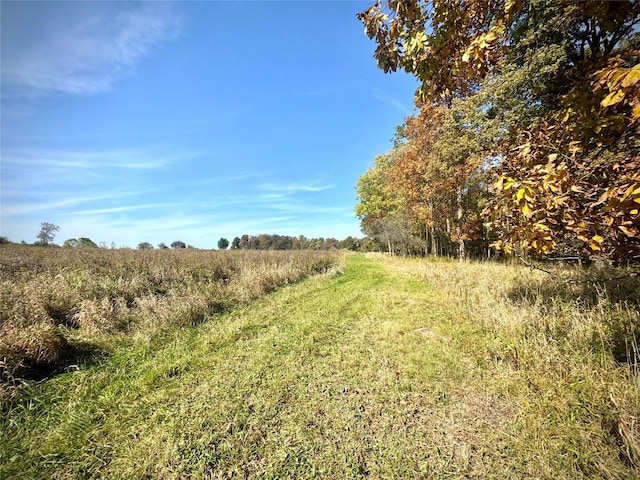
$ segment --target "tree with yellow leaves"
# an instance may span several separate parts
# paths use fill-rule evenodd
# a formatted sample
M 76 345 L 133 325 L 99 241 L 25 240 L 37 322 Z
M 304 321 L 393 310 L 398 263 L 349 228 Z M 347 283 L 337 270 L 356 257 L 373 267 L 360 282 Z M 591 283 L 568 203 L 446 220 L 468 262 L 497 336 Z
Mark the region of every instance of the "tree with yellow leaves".
M 447 123 L 456 125 L 458 136 L 442 134 L 436 143 L 438 150 L 460 158 L 454 147 L 466 136 L 477 136 L 477 147 L 469 150 L 467 159 L 450 162 L 456 165 L 490 167 L 492 197 L 484 212 L 500 240 L 495 245 L 505 250 L 546 254 L 568 251 L 620 261 L 640 259 L 640 148 L 638 135 L 640 115 L 640 1 L 557 2 L 552 0 L 460 0 L 450 1 L 389 0 L 383 5 L 380 1 L 358 16 L 365 26 L 365 33 L 378 44 L 374 56 L 384 71 L 406 70 L 422 82 L 416 94 L 416 102 L 429 101 L 449 108 Z

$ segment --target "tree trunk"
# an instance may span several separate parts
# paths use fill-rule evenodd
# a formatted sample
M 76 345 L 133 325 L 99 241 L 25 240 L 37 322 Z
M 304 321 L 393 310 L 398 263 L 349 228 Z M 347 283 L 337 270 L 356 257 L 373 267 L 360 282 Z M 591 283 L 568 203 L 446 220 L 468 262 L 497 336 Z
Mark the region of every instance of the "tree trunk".
M 438 248 L 436 234 L 435 229 L 434 227 L 430 227 L 431 243 L 431 251 L 434 256 L 438 255 Z
M 489 235 L 489 228 L 483 225 L 484 242 L 486 245 L 486 258 L 489 259 L 491 258 L 491 249 Z
M 463 237 L 462 226 L 463 216 L 462 193 L 462 189 L 463 188 L 459 187 L 456 192 L 457 214 L 457 220 L 458 224 L 457 229 L 459 245 L 459 258 L 461 261 L 465 259 L 466 252 L 465 251 L 465 245 Z
M 428 225 L 425 224 L 425 235 L 424 254 L 426 258 L 429 254 L 429 244 L 430 246 L 429 230 Z

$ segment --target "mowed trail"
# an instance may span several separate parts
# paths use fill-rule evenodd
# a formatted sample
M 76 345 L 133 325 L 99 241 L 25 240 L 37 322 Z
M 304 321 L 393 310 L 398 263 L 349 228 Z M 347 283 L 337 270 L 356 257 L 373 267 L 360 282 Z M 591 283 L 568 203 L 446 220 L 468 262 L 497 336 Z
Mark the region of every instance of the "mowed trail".
M 391 264 L 362 256 L 352 256 L 342 275 L 317 277 L 279 291 L 251 305 L 197 327 L 173 333 L 147 343 L 137 341 L 99 366 L 52 379 L 40 405 L 31 401 L 20 408 L 43 411 L 37 415 L 24 415 L 18 410 L 6 434 L 2 463 L 7 478 L 55 477 L 154 478 L 512 478 L 549 476 L 528 450 L 518 450 L 517 406 L 490 384 L 493 373 L 478 357 L 487 335 L 450 307 L 434 286 L 396 270 Z

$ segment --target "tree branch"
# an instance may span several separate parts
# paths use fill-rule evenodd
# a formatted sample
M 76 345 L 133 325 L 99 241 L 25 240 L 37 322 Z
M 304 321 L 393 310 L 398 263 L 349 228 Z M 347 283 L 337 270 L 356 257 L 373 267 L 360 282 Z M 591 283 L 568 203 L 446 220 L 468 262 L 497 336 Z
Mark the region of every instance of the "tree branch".
M 585 280 L 568 279 L 564 280 L 564 283 L 605 283 L 613 281 L 620 280 L 637 277 L 639 276 L 639 272 L 630 272 L 630 273 L 623 275 L 615 277 L 600 279 L 583 279 Z M 518 255 L 517 256 L 518 259 L 532 270 L 537 270 L 545 273 L 557 278 L 553 272 L 546 270 L 538 266 L 526 261 L 522 256 Z M 579 257 L 563 257 L 554 259 L 555 260 L 561 260 L 576 259 Z

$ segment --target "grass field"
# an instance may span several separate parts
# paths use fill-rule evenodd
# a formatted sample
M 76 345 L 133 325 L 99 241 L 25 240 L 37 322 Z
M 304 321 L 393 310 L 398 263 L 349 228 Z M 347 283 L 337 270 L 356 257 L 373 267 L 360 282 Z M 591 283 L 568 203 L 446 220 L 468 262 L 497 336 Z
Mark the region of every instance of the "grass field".
M 326 252 L 283 252 L 175 250 L 122 250 L 54 248 L 37 248 L 12 245 L 0 247 L 0 382 L 11 383 L 22 378 L 42 378 L 70 366 L 88 363 L 106 354 L 122 340 L 132 337 L 151 338 L 161 330 L 201 323 L 212 316 L 250 302 L 284 285 L 296 282 L 309 275 L 328 271 L 339 263 L 337 254 Z
M 640 478 L 640 392 L 636 338 L 640 317 L 637 278 L 612 282 L 566 282 L 564 277 L 579 278 L 580 272 L 562 271 L 555 277 L 520 267 L 484 263 L 350 256 L 342 274 L 315 276 L 194 325 L 160 331 L 147 337 L 127 336 L 99 363 L 20 388 L 20 393 L 3 401 L 0 429 L 0 478 L 555 478 Z

